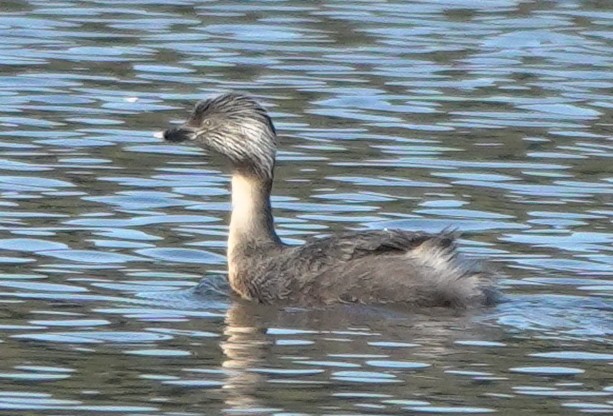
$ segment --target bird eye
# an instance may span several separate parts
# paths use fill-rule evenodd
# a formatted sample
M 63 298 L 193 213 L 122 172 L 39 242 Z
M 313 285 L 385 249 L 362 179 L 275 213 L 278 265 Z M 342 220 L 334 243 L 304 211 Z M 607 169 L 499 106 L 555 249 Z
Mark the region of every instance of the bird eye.
M 208 120 L 204 120 L 203 122 L 203 126 L 208 127 L 210 127 L 211 123 L 210 120 L 206 119 Z

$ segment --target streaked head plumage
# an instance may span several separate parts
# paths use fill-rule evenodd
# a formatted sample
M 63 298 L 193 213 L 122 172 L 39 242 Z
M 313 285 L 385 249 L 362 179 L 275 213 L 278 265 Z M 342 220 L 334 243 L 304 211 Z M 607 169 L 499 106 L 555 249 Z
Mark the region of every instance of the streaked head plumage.
M 164 139 L 171 142 L 177 142 L 190 141 L 208 150 L 226 157 L 231 163 L 234 169 L 246 174 L 254 174 L 258 176 L 272 178 L 276 154 L 277 140 L 274 126 L 265 109 L 252 97 L 244 94 L 230 93 L 210 98 L 199 102 L 195 107 L 186 123 L 178 128 L 171 129 L 164 131 Z

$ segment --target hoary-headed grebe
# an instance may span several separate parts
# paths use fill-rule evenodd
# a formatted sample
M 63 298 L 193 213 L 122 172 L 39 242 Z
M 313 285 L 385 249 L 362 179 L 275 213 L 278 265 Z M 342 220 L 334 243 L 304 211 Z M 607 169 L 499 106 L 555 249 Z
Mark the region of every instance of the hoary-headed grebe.
M 230 286 L 243 298 L 264 303 L 307 305 L 341 302 L 374 303 L 399 303 L 419 307 L 477 307 L 495 303 L 496 293 L 492 277 L 481 271 L 474 264 L 461 258 L 457 253 L 453 233 L 430 234 L 395 230 L 346 232 L 308 240 L 301 246 L 286 246 L 275 232 L 270 200 L 273 182 L 277 141 L 275 128 L 265 109 L 253 97 L 232 93 L 222 95 L 199 102 L 185 125 L 164 131 L 163 138 L 170 142 L 187 142 L 198 145 L 217 157 L 222 157 L 230 162 L 232 177 L 232 206 L 227 253 Z

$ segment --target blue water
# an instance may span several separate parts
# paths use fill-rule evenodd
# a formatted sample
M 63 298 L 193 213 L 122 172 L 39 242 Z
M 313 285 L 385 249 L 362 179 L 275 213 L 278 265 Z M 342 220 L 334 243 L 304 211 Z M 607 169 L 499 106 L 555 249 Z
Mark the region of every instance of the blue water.
M 613 412 L 612 356 L 613 312 L 613 154 L 612 123 L 613 10 L 606 1 L 348 1 L 306 2 L 283 0 L 262 2 L 13 0 L 0 3 L 0 357 L 0 411 L 7 414 L 148 415 L 260 414 L 264 415 L 519 414 L 553 415 Z M 452 226 L 463 232 L 460 248 L 469 256 L 486 259 L 499 276 L 505 302 L 493 309 L 460 313 L 448 311 L 409 312 L 398 308 L 343 306 L 322 309 L 278 308 L 246 304 L 228 296 L 224 282 L 229 192 L 224 166 L 194 147 L 165 144 L 153 134 L 183 120 L 193 103 L 209 94 L 230 90 L 253 93 L 271 110 L 281 141 L 273 202 L 278 230 L 285 241 L 298 244 L 310 235 L 352 229 L 397 228 L 435 232 Z

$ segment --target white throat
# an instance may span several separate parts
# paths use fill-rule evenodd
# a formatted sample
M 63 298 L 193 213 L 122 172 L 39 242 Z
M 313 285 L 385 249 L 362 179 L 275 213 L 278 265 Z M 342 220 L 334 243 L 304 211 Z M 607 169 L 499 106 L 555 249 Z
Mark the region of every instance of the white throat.
M 228 251 L 228 258 L 231 259 L 233 250 L 242 239 L 256 231 L 257 222 L 260 215 L 259 210 L 263 209 L 260 192 L 256 181 L 248 177 L 238 174 L 232 175 L 231 192 L 232 210 L 229 230 Z
M 271 180 L 262 179 L 254 176 L 245 175 L 235 172 L 232 178 L 232 210 L 230 223 L 227 253 L 229 277 L 231 282 L 239 279 L 241 275 L 250 271 L 243 268 L 249 264 L 249 258 L 254 255 L 261 256 L 264 251 L 273 247 L 282 245 L 274 229 L 273 220 L 270 203 Z

